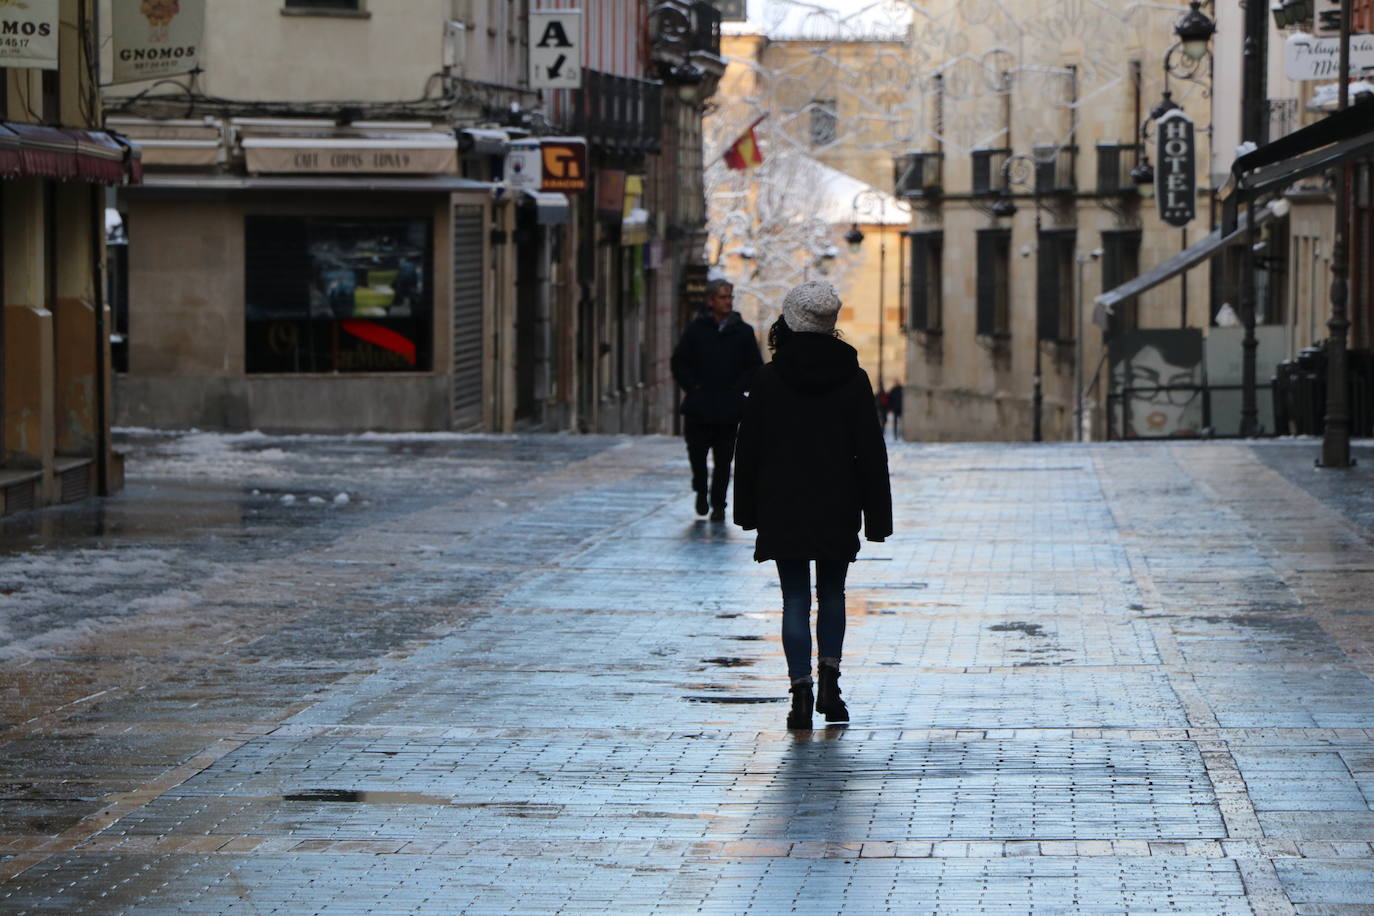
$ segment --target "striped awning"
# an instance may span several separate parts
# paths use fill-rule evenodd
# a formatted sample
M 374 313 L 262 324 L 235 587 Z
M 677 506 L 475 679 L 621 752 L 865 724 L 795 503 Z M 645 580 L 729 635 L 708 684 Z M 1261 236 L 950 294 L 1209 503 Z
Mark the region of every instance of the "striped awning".
M 0 122 L 0 175 L 7 177 L 30 177 L 57 180 L 72 180 L 106 184 L 136 183 L 137 151 L 132 144 L 104 131 L 52 127 L 18 122 Z

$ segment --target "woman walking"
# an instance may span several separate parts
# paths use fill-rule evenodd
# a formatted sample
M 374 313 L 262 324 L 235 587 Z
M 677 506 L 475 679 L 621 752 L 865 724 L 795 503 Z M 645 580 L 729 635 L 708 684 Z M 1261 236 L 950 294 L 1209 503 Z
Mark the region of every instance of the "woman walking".
M 842 303 L 830 283 L 811 281 L 792 289 L 784 299 L 781 317 L 771 327 L 768 341 L 774 359 L 758 371 L 744 411 L 737 442 L 734 519 L 745 530 L 757 529 L 755 560 L 776 562 L 783 599 L 782 639 L 791 681 L 792 706 L 787 719 L 788 728 L 811 728 L 812 706 L 830 722 L 847 722 L 850 715 L 837 687 L 845 628 L 844 586 L 848 568 L 858 553 L 861 518 L 869 541 L 880 542 L 892 533 L 892 513 L 886 451 L 869 376 L 858 365 L 856 350 L 836 337 L 834 325 Z M 810 627 L 810 562 L 816 563 L 818 678 L 813 700 Z

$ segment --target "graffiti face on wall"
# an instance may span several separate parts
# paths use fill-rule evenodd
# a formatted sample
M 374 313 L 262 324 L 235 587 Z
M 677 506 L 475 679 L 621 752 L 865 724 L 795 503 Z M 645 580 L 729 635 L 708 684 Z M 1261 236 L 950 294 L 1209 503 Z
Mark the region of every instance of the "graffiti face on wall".
M 1203 342 L 1201 329 L 1129 331 L 1110 342 L 1112 390 L 1118 395 L 1114 408 L 1120 429 L 1125 438 L 1156 438 L 1199 436 L 1204 425 L 1203 404 Z

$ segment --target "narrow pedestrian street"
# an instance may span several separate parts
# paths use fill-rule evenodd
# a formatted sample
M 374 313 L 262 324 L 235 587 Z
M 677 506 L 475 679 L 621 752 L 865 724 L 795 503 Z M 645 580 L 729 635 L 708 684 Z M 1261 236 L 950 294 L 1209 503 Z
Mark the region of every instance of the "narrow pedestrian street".
M 1357 446 L 1358 468 L 1320 473 L 1310 441 L 1062 445 L 891 445 L 897 535 L 864 548 L 851 573 L 844 678 L 852 725 L 789 733 L 775 571 L 752 562 L 752 535 L 695 517 L 681 440 L 662 437 L 423 435 L 283 436 L 126 431 L 130 482 L 119 496 L 5 518 L 0 524 L 0 905 L 4 913 L 1054 913 L 1374 913 L 1374 448 Z

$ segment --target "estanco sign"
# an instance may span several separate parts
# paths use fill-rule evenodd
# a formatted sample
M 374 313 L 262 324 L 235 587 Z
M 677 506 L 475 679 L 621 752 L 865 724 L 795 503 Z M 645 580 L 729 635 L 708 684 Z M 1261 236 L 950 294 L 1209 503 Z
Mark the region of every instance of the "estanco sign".
M 0 67 L 58 69 L 59 37 L 59 0 L 0 0 Z
M 1175 109 L 1156 120 L 1158 169 L 1156 194 L 1160 219 L 1175 227 L 1183 227 L 1193 220 L 1196 214 L 1196 151 L 1194 122 L 1181 109 Z

